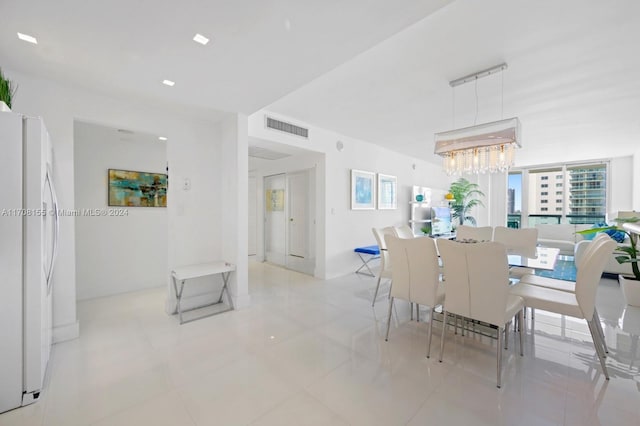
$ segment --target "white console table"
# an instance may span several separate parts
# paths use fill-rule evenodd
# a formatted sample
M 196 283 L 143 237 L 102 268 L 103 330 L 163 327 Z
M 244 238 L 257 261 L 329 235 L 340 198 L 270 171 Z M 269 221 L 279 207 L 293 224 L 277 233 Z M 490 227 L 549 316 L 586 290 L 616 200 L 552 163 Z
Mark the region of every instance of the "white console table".
M 230 273 L 236 270 L 235 265 L 222 261 L 190 265 L 175 268 L 171 271 L 171 275 L 177 302 L 176 308 L 181 324 L 232 310 L 233 310 L 233 302 L 227 286 Z M 217 302 L 189 309 L 184 312 L 216 305 L 224 303 L 223 298 L 224 292 L 227 291 L 228 309 L 226 309 L 184 321 L 182 317 L 181 300 L 185 283 L 188 280 L 217 274 L 221 274 L 223 281 L 223 286 Z

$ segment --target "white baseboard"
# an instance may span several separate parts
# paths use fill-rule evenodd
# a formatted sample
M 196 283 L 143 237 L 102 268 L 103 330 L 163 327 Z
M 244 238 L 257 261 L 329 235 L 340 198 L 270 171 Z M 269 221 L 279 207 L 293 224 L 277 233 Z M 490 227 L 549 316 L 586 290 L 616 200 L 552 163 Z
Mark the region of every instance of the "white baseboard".
M 232 297 L 235 309 L 242 309 L 250 306 L 250 297 L 249 293 L 244 295 L 236 296 Z
M 77 320 L 73 323 L 53 327 L 53 344 L 58 343 L 75 339 L 79 337 L 79 323 Z

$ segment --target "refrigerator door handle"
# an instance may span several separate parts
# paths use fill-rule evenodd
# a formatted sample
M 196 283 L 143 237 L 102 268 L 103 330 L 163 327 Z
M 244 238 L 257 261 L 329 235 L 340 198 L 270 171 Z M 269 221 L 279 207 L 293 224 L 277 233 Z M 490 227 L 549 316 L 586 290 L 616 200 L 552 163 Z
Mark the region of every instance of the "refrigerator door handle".
M 54 221 L 52 251 L 50 262 L 46 275 L 47 291 L 50 295 L 52 284 L 52 275 L 55 262 L 57 256 L 59 235 L 59 227 L 58 204 L 57 195 L 53 184 L 50 165 L 47 163 L 46 172 L 46 176 L 45 180 L 51 194 L 53 205 L 53 212 L 52 212 Z

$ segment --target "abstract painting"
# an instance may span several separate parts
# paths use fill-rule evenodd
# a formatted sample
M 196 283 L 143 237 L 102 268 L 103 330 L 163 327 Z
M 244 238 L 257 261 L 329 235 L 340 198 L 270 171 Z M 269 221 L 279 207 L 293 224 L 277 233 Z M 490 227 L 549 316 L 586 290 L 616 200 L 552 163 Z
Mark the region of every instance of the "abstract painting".
M 389 175 L 378 173 L 378 209 L 397 209 L 397 177 Z
M 267 189 L 266 192 L 266 208 L 268 212 L 275 211 L 284 211 L 284 189 Z
M 375 209 L 375 173 L 351 169 L 351 210 L 362 210 Z
M 165 174 L 108 169 L 108 206 L 141 207 L 166 207 L 167 199 L 167 175 Z

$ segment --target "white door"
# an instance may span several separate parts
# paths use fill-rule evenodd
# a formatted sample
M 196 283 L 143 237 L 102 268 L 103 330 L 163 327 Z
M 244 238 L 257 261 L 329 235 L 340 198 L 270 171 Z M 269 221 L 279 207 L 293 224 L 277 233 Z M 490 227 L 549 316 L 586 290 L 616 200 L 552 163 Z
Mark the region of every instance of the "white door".
M 280 174 L 278 175 L 268 176 L 264 178 L 264 192 L 265 196 L 264 215 L 264 234 L 265 260 L 269 262 L 284 266 L 286 265 L 286 240 L 285 236 L 286 230 L 285 199 L 286 174 Z
M 256 244 L 257 236 L 257 183 L 255 177 L 249 177 L 248 188 L 248 255 L 256 255 L 257 249 L 257 242 Z
M 301 173 L 291 174 L 287 176 L 288 188 L 288 239 L 289 255 L 301 258 L 307 257 L 307 226 L 308 182 L 307 173 Z

